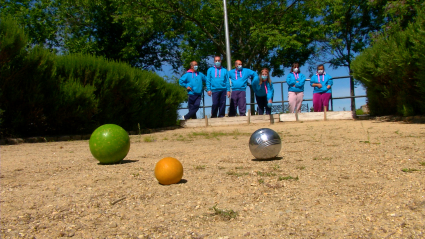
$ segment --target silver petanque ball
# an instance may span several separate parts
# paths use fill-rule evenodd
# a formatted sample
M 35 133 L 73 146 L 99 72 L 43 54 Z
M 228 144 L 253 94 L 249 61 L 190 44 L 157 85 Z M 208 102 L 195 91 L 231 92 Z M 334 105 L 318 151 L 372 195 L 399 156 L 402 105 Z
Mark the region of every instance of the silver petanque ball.
M 255 131 L 251 136 L 249 142 L 249 148 L 251 152 L 256 159 L 268 159 L 276 157 L 279 153 L 281 149 L 281 141 L 280 137 L 274 130 L 267 128 L 262 128 Z

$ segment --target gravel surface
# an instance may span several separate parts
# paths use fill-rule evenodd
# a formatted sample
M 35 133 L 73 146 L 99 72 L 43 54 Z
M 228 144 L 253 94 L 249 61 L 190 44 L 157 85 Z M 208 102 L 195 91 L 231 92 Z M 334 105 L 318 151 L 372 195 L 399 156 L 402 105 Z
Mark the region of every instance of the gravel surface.
M 1 238 L 58 238 L 63 237 L 88 238 L 425 238 L 425 232 L 425 125 L 369 121 L 323 121 L 313 122 L 182 129 L 160 132 L 148 135 L 132 136 L 130 152 L 122 164 L 100 165 L 90 154 L 88 140 L 14 145 L 1 146 L 1 195 L 0 199 L 1 221 Z M 282 149 L 277 159 L 266 161 L 255 161 L 248 148 L 250 134 L 261 127 L 268 127 L 279 133 L 282 139 Z M 167 186 L 158 184 L 153 172 L 156 162 L 167 156 L 179 159 L 184 167 L 183 180 L 178 184 Z

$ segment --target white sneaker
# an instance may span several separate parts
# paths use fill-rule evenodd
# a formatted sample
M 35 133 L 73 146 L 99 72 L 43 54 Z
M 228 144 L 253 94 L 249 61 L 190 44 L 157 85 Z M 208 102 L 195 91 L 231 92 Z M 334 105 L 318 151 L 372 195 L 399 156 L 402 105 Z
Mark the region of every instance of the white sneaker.
M 181 116 L 180 120 L 186 120 L 184 116 L 185 115 Z

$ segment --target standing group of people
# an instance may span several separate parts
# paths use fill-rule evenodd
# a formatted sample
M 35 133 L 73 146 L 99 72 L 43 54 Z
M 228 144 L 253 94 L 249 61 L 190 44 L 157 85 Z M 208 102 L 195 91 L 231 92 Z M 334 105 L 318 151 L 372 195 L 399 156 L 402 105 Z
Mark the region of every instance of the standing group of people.
M 235 60 L 235 68 L 229 71 L 221 66 L 221 56 L 214 56 L 214 66 L 208 69 L 207 76 L 198 71 L 198 64 L 195 60 L 190 63 L 190 69 L 179 79 L 179 84 L 187 89 L 189 97 L 188 102 L 188 107 L 189 111 L 181 120 L 196 119 L 196 114 L 199 108 L 203 89 L 203 82 L 205 82 L 208 96 L 212 96 L 212 101 L 211 118 L 221 117 L 225 116 L 226 97 L 230 99 L 229 117 L 235 116 L 238 108 L 240 116 L 246 116 L 246 89 L 249 79 L 251 79 L 251 86 L 255 94 L 259 114 L 271 114 L 271 109 L 274 93 L 273 85 L 270 77 L 270 73 L 267 68 L 263 68 L 260 75 L 253 71 L 243 67 L 241 60 Z M 317 70 L 316 77 L 311 77 L 310 85 L 314 87 L 313 96 L 313 106 L 315 112 L 323 111 L 324 106 L 328 107 L 333 84 L 332 77 L 324 73 L 324 65 L 318 65 Z M 304 88 L 306 77 L 300 72 L 298 63 L 294 63 L 291 68 L 291 71 L 287 78 L 289 109 L 290 113 L 297 112 L 301 112 L 301 104 L 303 100 Z

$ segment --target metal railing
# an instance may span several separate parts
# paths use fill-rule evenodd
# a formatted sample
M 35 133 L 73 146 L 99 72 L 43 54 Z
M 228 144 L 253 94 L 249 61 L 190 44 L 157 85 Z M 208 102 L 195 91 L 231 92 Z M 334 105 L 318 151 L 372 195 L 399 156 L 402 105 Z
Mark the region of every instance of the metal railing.
M 353 117 L 355 117 L 355 101 L 354 103 L 355 98 L 361 98 L 368 97 L 365 95 L 354 96 L 354 89 L 350 89 L 350 96 L 335 97 L 331 96 L 330 103 L 330 110 L 333 111 L 333 100 L 344 99 L 351 99 L 351 110 L 353 113 Z M 289 103 L 289 101 L 285 100 L 284 99 L 284 95 L 283 84 L 286 84 L 286 80 L 284 81 L 271 82 L 274 84 L 280 84 L 281 94 L 281 100 L 279 101 L 273 101 L 274 104 L 279 103 L 281 104 L 281 108 L 285 110 L 285 103 Z M 205 109 L 211 107 L 211 105 L 207 106 L 205 106 L 205 98 L 204 91 L 203 90 L 202 95 L 202 106 L 199 107 L 203 109 L 203 114 L 205 117 Z M 338 77 L 334 77 L 332 78 L 333 80 L 338 79 L 344 79 L 349 78 L 351 82 L 352 80 L 353 82 L 353 76 L 342 76 Z M 252 108 L 253 104 L 254 106 L 258 103 L 248 103 L 245 105 L 249 106 L 248 105 Z M 313 99 L 303 99 L 303 103 L 305 101 L 313 101 Z M 184 109 L 188 109 L 187 107 L 185 108 L 179 108 L 179 110 Z M 248 83 L 248 86 L 251 87 L 251 83 Z M 226 108 L 227 107 L 231 106 L 228 104 L 226 104 Z M 310 79 L 306 79 L 306 82 L 311 80 Z M 308 103 L 307 105 L 308 110 L 309 112 Z M 251 89 L 251 94 L 253 93 Z

